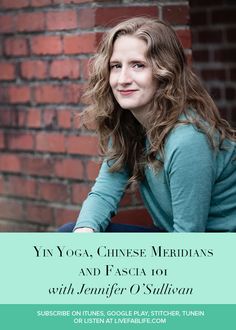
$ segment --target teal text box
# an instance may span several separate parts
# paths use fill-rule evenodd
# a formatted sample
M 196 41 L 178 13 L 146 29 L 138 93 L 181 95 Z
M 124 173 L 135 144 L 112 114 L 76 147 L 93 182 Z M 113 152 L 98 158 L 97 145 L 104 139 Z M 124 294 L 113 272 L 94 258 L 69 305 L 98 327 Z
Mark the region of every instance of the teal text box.
M 167 304 L 236 304 L 236 288 L 235 284 L 236 272 L 235 254 L 236 248 L 236 234 L 180 234 L 136 233 L 108 234 L 104 233 L 92 234 L 27 233 L 27 234 L 6 233 L 0 235 L 0 257 L 1 263 L 0 304 Z

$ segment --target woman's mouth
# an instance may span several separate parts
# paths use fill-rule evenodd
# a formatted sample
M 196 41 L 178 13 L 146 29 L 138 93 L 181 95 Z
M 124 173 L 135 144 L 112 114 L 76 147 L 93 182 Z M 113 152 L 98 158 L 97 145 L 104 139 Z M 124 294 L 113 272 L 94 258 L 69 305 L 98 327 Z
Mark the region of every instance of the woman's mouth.
M 138 90 L 134 90 L 128 89 L 130 90 L 120 90 L 118 91 L 121 95 L 126 96 L 128 96 L 132 94 Z

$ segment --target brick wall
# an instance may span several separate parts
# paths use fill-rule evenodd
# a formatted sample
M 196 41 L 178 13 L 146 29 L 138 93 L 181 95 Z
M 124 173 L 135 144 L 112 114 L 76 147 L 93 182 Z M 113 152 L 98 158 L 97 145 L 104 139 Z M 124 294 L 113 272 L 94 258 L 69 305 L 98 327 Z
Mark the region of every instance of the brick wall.
M 212 96 L 219 108 L 223 116 L 226 118 L 236 127 L 236 1 L 232 0 L 191 0 L 191 24 L 193 48 L 193 66 L 205 83 L 206 87 Z
M 98 42 L 104 30 L 126 17 L 145 15 L 162 18 L 174 25 L 189 57 L 191 56 L 191 46 L 190 31 L 188 26 L 189 18 L 188 1 L 95 1 L 73 0 L 0 0 L 0 78 L 1 82 L 0 101 L 0 231 L 49 231 L 66 222 L 75 219 L 79 212 L 80 207 L 97 175 L 99 167 L 97 160 L 97 141 L 96 136 L 80 129 L 76 115 L 81 109 L 80 97 L 87 78 L 87 60 L 94 53 Z M 131 191 L 126 193 L 121 203 L 121 211 L 115 220 L 145 224 L 151 224 L 150 218 L 144 209 L 137 191 Z

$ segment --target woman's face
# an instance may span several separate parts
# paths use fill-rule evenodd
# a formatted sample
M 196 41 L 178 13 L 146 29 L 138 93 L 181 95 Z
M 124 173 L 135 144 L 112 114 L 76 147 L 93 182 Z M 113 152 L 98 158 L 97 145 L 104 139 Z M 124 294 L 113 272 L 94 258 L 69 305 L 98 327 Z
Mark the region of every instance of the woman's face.
M 118 37 L 114 44 L 112 55 L 110 59 L 110 75 L 109 82 L 115 98 L 121 107 L 125 109 L 129 109 L 138 120 L 142 123 L 146 111 L 152 102 L 157 89 L 157 83 L 153 76 L 152 68 L 146 59 L 147 45 L 145 41 L 134 36 L 128 35 Z

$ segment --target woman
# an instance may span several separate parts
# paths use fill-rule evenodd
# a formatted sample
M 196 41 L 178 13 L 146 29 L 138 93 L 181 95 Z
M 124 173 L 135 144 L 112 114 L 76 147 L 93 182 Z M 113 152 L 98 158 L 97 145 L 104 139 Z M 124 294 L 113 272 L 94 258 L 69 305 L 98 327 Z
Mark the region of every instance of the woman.
M 235 132 L 226 121 L 221 118 L 214 103 L 195 75 L 187 65 L 183 49 L 173 29 L 166 23 L 153 19 L 138 17 L 120 23 L 107 33 L 94 59 L 86 96 L 88 105 L 83 114 L 85 122 L 94 121 L 98 133 L 100 146 L 104 160 L 96 182 L 83 205 L 74 230 L 76 232 L 106 231 L 112 216 L 116 213 L 119 202 L 128 184 L 135 181 L 139 183 L 144 202 L 151 215 L 157 231 L 178 232 L 236 232 L 236 143 Z

